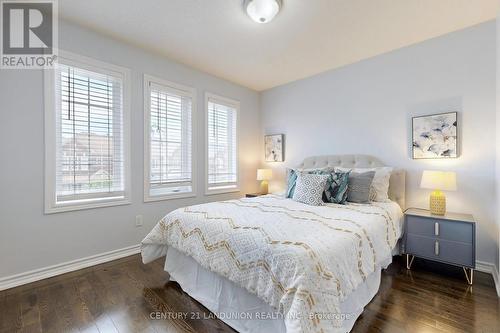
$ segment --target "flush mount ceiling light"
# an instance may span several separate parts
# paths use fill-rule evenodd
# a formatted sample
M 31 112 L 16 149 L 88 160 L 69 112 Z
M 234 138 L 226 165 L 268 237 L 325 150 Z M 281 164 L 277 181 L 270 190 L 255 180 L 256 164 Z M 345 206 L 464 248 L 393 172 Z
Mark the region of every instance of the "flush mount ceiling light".
M 246 11 L 250 18 L 252 18 L 255 22 L 262 23 L 267 23 L 271 21 L 278 13 L 280 9 L 281 5 L 281 0 L 246 0 L 244 4 L 245 4 Z

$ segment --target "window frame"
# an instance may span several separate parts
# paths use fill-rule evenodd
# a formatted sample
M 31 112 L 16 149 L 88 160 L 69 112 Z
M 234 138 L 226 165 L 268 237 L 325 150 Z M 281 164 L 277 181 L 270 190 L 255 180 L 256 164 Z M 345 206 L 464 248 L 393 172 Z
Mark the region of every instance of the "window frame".
M 66 65 L 72 66 L 102 74 L 122 77 L 122 127 L 123 135 L 122 139 L 123 151 L 123 173 L 124 187 L 123 196 L 115 197 L 107 195 L 100 198 L 91 198 L 58 203 L 57 200 L 56 179 L 57 167 L 56 163 L 57 155 L 56 149 L 57 145 L 57 105 L 56 78 L 57 69 L 47 69 L 43 70 L 45 106 L 44 115 L 45 181 L 45 189 L 44 212 L 46 214 L 113 206 L 131 204 L 130 135 L 130 85 L 131 79 L 130 69 L 62 50 L 59 50 L 58 61 L 62 61 Z
M 205 96 L 205 107 L 204 111 L 205 123 L 205 169 L 205 195 L 212 195 L 228 193 L 240 192 L 240 180 L 239 157 L 239 149 L 240 141 L 239 143 L 240 121 L 240 102 L 236 100 L 218 95 L 206 91 Z M 215 102 L 219 104 L 234 108 L 236 113 L 236 145 L 235 149 L 236 159 L 236 180 L 235 187 L 227 188 L 220 188 L 210 189 L 209 184 L 209 151 L 208 110 L 209 101 Z
M 176 199 L 197 197 L 197 182 L 196 171 L 197 161 L 196 157 L 197 153 L 196 149 L 197 143 L 196 129 L 197 129 L 196 123 L 197 103 L 197 93 L 195 88 L 183 85 L 150 75 L 144 74 L 144 131 L 144 187 L 144 202 L 153 202 Z M 150 195 L 150 164 L 151 160 L 150 151 L 151 146 L 150 137 L 150 128 L 151 124 L 150 109 L 150 83 L 158 85 L 173 91 L 177 91 L 191 95 L 192 100 L 191 121 L 191 192 L 174 193 L 155 195 Z

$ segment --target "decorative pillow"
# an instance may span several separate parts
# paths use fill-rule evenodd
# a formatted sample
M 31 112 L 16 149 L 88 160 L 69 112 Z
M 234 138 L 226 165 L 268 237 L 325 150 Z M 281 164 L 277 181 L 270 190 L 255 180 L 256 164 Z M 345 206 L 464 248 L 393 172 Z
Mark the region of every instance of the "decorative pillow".
M 297 179 L 293 196 L 293 200 L 304 203 L 310 205 L 319 206 L 324 204 L 322 200 L 322 196 L 325 189 L 326 185 L 329 175 L 322 175 L 305 173 L 299 172 L 297 175 Z
M 333 168 L 326 168 L 304 169 L 297 169 L 287 168 L 287 177 L 286 175 L 287 188 L 285 194 L 286 198 L 293 198 L 294 191 L 296 185 L 297 175 L 299 172 L 308 173 L 315 173 L 321 171 L 329 172 L 333 172 Z
M 297 176 L 297 171 L 293 169 L 287 168 L 287 178 L 286 176 L 287 188 L 285 193 L 285 197 L 288 198 L 292 198 L 293 196 L 296 184 Z
M 370 203 L 370 191 L 371 185 L 375 175 L 375 171 L 370 171 L 362 173 L 351 172 L 349 176 L 349 187 L 348 192 L 347 201 L 357 203 Z
M 388 191 L 389 189 L 389 183 L 391 175 L 393 168 L 389 167 L 365 168 L 355 168 L 353 169 L 336 167 L 334 171 L 344 171 L 342 172 L 350 171 L 360 173 L 375 171 L 375 175 L 371 186 L 370 193 L 370 201 L 385 202 L 389 201 Z
M 349 177 L 349 172 L 333 172 L 329 170 L 319 170 L 312 173 L 317 174 L 325 174 L 329 176 L 327 182 L 325 190 L 323 194 L 323 201 L 326 202 L 340 204 L 345 204 L 347 197 Z

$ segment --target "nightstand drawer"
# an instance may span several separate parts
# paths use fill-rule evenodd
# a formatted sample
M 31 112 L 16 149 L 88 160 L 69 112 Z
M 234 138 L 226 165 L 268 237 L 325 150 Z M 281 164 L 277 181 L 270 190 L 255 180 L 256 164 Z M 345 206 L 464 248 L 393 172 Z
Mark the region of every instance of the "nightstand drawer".
M 465 222 L 451 221 L 413 216 L 407 216 L 407 227 L 406 229 L 409 234 L 412 234 L 439 239 L 472 244 L 474 235 L 473 228 L 473 224 Z
M 443 240 L 443 239 L 424 237 L 419 235 L 407 234 L 406 239 L 406 253 L 433 260 L 469 267 L 474 267 L 474 253 L 472 244 Z

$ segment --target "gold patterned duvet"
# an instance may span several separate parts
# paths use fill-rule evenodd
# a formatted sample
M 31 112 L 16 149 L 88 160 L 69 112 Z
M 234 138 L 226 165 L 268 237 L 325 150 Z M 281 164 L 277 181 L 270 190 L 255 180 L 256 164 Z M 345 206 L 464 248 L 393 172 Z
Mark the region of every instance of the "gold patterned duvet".
M 167 248 L 172 247 L 196 260 L 201 266 L 226 278 L 249 291 L 279 311 L 283 316 L 288 332 L 334 332 L 342 325 L 339 304 L 379 266 L 383 260 L 387 260 L 401 235 L 402 212 L 398 205 L 393 202 L 364 205 L 340 205 L 310 206 L 277 196 L 270 195 L 204 204 L 177 209 L 165 216 L 143 240 L 141 249 L 144 263 L 147 263 L 166 254 Z

